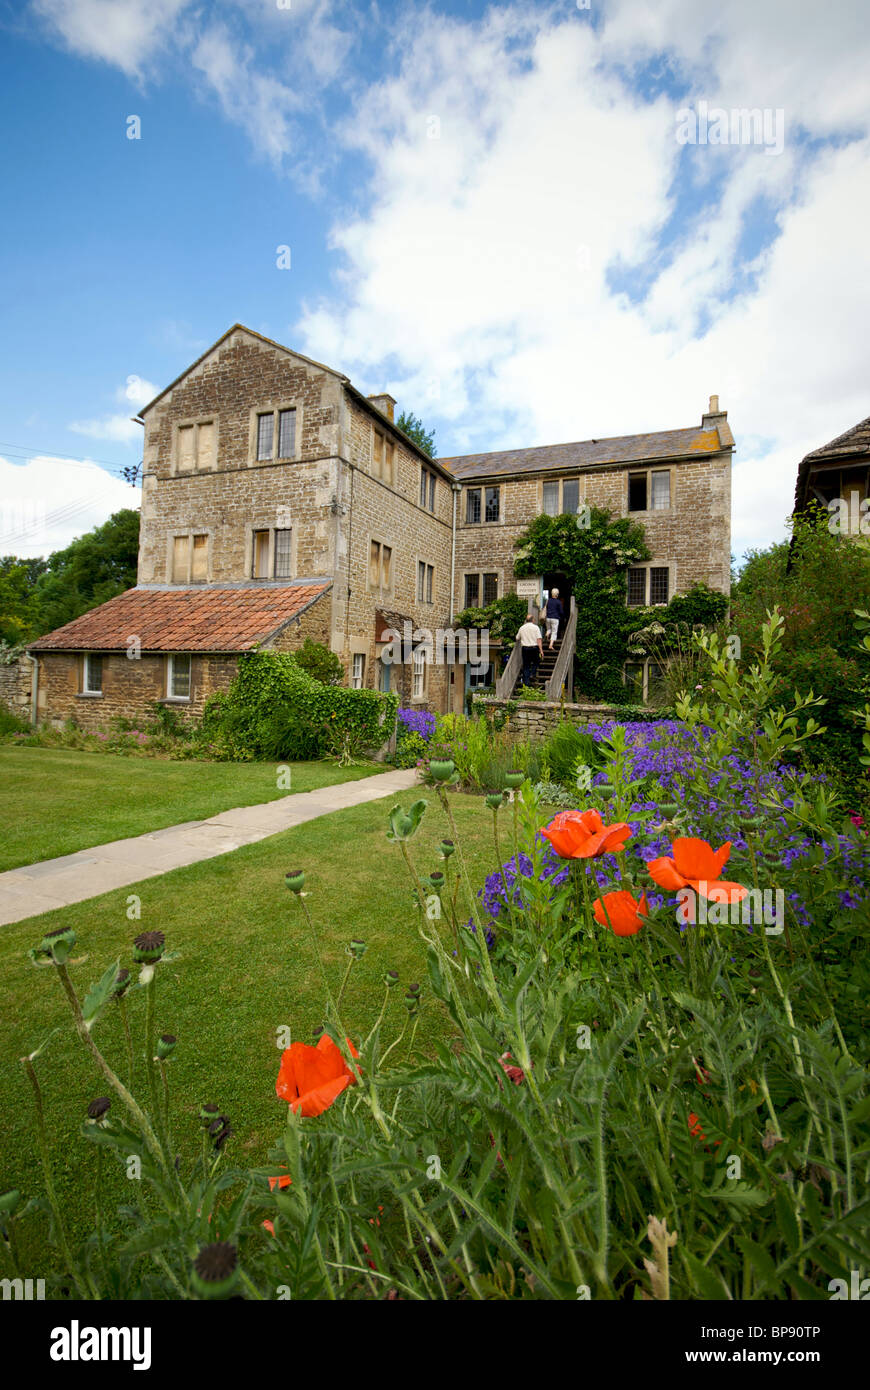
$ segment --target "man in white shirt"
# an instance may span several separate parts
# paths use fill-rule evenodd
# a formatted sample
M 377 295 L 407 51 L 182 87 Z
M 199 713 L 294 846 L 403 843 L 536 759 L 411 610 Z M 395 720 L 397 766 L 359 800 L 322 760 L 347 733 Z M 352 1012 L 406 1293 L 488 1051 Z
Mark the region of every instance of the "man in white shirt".
M 542 643 L 543 639 L 541 630 L 530 612 L 518 633 L 522 651 L 522 684 L 527 687 L 533 683 L 543 651 Z

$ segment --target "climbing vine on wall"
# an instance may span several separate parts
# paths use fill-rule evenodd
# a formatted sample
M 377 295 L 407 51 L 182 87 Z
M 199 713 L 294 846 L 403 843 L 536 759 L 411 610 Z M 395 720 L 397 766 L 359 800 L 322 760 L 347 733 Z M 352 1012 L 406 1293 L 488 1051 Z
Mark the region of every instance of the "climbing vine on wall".
M 621 678 L 626 646 L 626 572 L 630 566 L 651 558 L 642 525 L 628 518 L 611 520 L 609 512 L 594 507 L 587 515 L 538 516 L 516 542 L 515 574 L 521 578 L 556 571 L 567 576 L 577 605 L 575 695 L 603 702 L 623 702 L 627 694 Z

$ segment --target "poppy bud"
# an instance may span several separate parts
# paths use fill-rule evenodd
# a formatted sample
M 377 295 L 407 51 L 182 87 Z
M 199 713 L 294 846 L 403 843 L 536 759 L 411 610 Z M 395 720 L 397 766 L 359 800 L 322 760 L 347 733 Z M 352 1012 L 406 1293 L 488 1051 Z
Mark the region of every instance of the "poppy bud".
M 45 934 L 38 949 L 40 953 L 51 957 L 55 963 L 60 965 L 65 964 L 76 942 L 76 935 L 72 927 L 61 927 Z
M 444 884 L 444 875 L 442 872 L 435 870 L 429 876 L 429 882 L 432 888 L 437 892 L 443 888 Z
M 211 1299 L 220 1299 L 228 1297 L 233 1291 L 238 1281 L 238 1255 L 235 1246 L 226 1241 L 203 1246 L 193 1264 L 192 1281 L 195 1290 L 201 1297 Z
M 129 970 L 125 968 L 121 968 L 118 973 L 113 993 L 113 997 L 120 999 L 124 995 L 131 984 L 132 978 Z
M 429 772 L 436 782 L 446 782 L 452 777 L 455 770 L 455 763 L 451 760 L 431 760 L 429 764 Z
M 410 995 L 419 996 L 421 988 L 420 984 L 415 982 L 408 986 L 408 994 Z
M 177 1039 L 174 1035 L 164 1034 L 159 1037 L 157 1044 L 157 1059 L 164 1060 L 170 1056 L 175 1049 L 177 1043 Z
M 487 807 L 497 812 L 503 804 L 503 797 L 501 793 L 494 793 L 492 794 L 488 794 L 485 799 Z
M 366 943 L 358 939 L 352 939 L 347 948 L 348 953 L 356 960 L 361 959 L 366 950 Z
M 304 870 L 296 869 L 285 873 L 285 885 L 291 891 L 297 894 L 301 892 L 304 886 L 305 878 Z
M 679 804 L 674 802 L 664 802 L 659 803 L 658 810 L 663 814 L 668 817 L 672 816 L 678 812 L 680 808 Z
M 154 963 L 162 957 L 165 947 L 165 936 L 163 932 L 155 930 L 142 933 L 134 939 L 133 959 L 138 963 Z
M 455 845 L 453 841 L 448 839 L 445 839 L 440 842 L 439 849 L 439 853 L 442 858 L 446 860 L 455 852 Z
M 110 1109 L 111 1103 L 110 1098 L 102 1097 L 94 1100 L 89 1103 L 87 1109 L 87 1115 L 90 1120 L 96 1122 L 102 1122 Z
M 218 1106 L 213 1103 L 204 1103 L 200 1109 L 200 1118 L 203 1123 L 207 1125 L 217 1118 L 219 1111 Z
M 397 971 L 393 970 L 388 970 L 384 976 L 384 982 L 387 987 L 391 987 L 399 982 L 399 975 Z

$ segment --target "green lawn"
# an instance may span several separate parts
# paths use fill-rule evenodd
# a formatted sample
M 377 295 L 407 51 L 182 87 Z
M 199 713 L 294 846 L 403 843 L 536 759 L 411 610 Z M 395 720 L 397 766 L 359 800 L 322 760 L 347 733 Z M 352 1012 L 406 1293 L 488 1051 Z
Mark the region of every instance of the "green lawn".
M 293 1037 L 308 1041 L 323 1012 L 323 982 L 300 905 L 282 884 L 287 868 L 305 867 L 310 896 L 306 899 L 321 937 L 327 971 L 335 989 L 346 965 L 345 942 L 360 936 L 369 948 L 351 976 L 342 1010 L 347 1028 L 359 1039 L 372 1024 L 384 997 L 382 972 L 396 968 L 403 983 L 391 991 L 383 1041 L 389 1043 L 408 1017 L 402 1001 L 405 985 L 418 979 L 425 991 L 415 1046 L 416 1055 L 426 1055 L 435 1037 L 450 1036 L 450 1021 L 431 997 L 408 877 L 398 846 L 385 840 L 390 798 L 329 815 L 219 858 L 197 864 L 75 906 L 3 928 L 0 932 L 0 970 L 3 980 L 0 1085 L 0 1192 L 16 1185 L 28 1196 L 40 1192 L 31 1092 L 18 1058 L 35 1048 L 55 1026 L 63 1028 L 36 1062 L 51 1130 L 56 1182 L 61 1200 L 79 1236 L 90 1229 L 93 1152 L 79 1132 L 87 1103 L 107 1089 L 76 1038 L 54 969 L 36 969 L 25 956 L 46 930 L 68 923 L 78 932 L 76 954 L 88 959 L 71 969 L 78 991 L 85 991 L 115 957 L 130 966 L 132 938 L 141 930 L 160 928 L 180 959 L 159 968 L 157 1026 L 180 1039 L 171 1066 L 177 1147 L 187 1155 L 199 1141 L 196 1114 L 201 1103 L 214 1100 L 230 1116 L 235 1130 L 227 1161 L 261 1163 L 282 1127 L 285 1110 L 273 1091 L 279 1059 L 275 1030 L 289 1024 Z M 492 818 L 481 797 L 451 797 L 476 888 L 493 868 Z M 413 860 L 424 873 L 443 866 L 434 849 L 449 832 L 435 795 L 423 789 L 430 806 L 411 848 Z M 36 1215 L 25 1222 L 26 1265 L 37 1276 L 57 1266 L 46 1242 L 46 1217 Z M 123 1075 L 125 1054 L 117 1007 L 113 1005 L 96 1029 L 96 1040 Z M 124 1200 L 125 1179 L 113 1170 L 107 1211 Z M 127 921 L 125 903 L 132 890 L 141 897 L 141 921 Z M 141 1026 L 141 1001 L 132 995 L 129 1007 L 135 1030 Z M 406 806 L 422 794 L 418 788 L 394 798 Z M 134 1091 L 142 1094 L 142 1062 Z M 504 817 L 503 839 L 507 850 L 509 820 Z M 392 1055 L 404 1061 L 405 1042 Z
M 48 748 L 0 746 L 0 871 L 45 860 L 111 841 L 163 828 L 186 821 L 206 819 L 224 810 L 267 802 L 289 793 L 277 787 L 276 764 L 185 762 Z M 318 761 L 291 764 L 291 793 L 302 792 L 384 771 L 383 765 L 369 764 L 342 770 L 335 763 Z

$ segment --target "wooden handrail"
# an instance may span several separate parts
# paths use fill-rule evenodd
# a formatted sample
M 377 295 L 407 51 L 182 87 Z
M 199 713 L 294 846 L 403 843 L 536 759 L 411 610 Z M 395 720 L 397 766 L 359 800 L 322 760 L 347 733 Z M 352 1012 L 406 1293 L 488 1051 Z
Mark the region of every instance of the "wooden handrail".
M 572 594 L 569 619 L 567 623 L 556 662 L 545 690 L 545 697 L 548 702 L 558 702 L 561 698 L 563 684 L 566 690 L 566 697 L 570 702 L 573 692 L 573 666 L 575 650 L 577 617 L 576 601 Z

